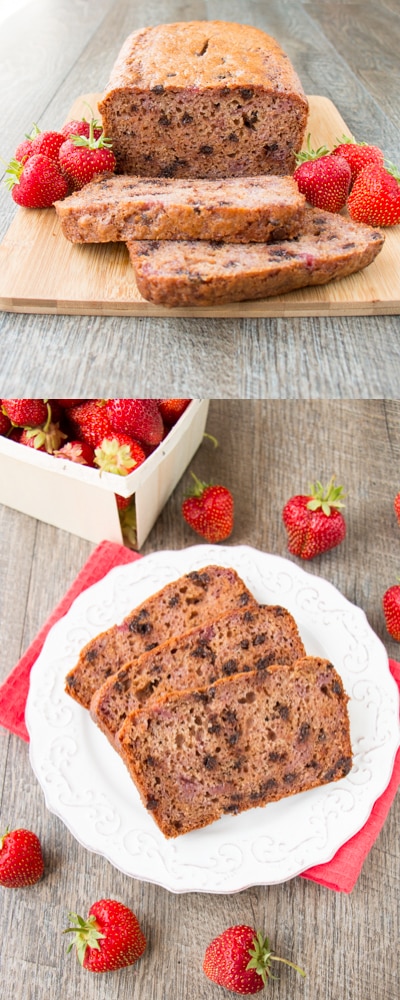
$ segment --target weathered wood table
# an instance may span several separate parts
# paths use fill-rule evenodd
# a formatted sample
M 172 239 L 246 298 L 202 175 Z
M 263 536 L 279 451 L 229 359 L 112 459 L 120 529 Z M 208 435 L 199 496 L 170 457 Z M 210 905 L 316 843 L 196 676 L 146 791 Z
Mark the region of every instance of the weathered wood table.
M 284 965 L 276 968 L 279 979 L 269 982 L 266 993 L 277 1000 L 339 1000 L 398 1000 L 399 878 L 399 800 L 398 796 L 350 894 L 341 893 L 299 876 L 270 886 L 253 885 L 239 892 L 170 892 L 160 886 L 125 876 L 103 857 L 88 850 L 73 837 L 62 820 L 46 808 L 43 792 L 31 768 L 27 743 L 0 726 L 0 829 L 17 824 L 36 830 L 42 841 L 46 866 L 45 877 L 33 888 L 18 890 L 0 889 L 1 996 L 17 999 L 52 997 L 121 1000 L 211 1000 L 230 995 L 204 978 L 201 967 L 203 952 L 210 939 L 232 923 L 248 923 L 269 933 L 274 951 L 300 963 L 308 974 L 304 981 Z M 235 528 L 227 546 L 246 545 L 281 556 L 300 567 L 300 560 L 288 555 L 280 511 L 291 494 L 305 491 L 312 480 L 328 481 L 333 472 L 346 489 L 347 535 L 342 545 L 300 568 L 330 582 L 351 602 L 361 607 L 392 658 L 399 657 L 399 646 L 386 632 L 380 597 L 400 571 L 400 531 L 393 509 L 400 455 L 399 401 L 293 401 L 211 400 L 207 430 L 220 441 L 217 450 L 205 439 L 190 467 L 202 478 L 222 482 L 233 490 L 236 508 Z M 0 679 L 4 680 L 75 578 L 95 546 L 90 543 L 7 508 L 0 507 Z M 62 934 L 70 910 L 85 914 L 93 901 L 110 895 L 135 908 L 149 941 L 147 953 L 134 969 L 98 976 L 81 970 L 74 955 L 66 957 L 66 939 Z M 189 468 L 168 502 L 142 549 L 144 555 L 164 549 L 182 549 L 201 541 L 184 523 L 179 508 L 191 478 Z
M 46 306 L 50 313 L 32 313 L 31 295 L 16 294 L 12 309 L 0 313 L 2 352 L 1 384 L 18 395 L 35 395 L 51 383 L 53 393 L 85 395 L 88 380 L 117 394 L 131 395 L 132 375 L 139 395 L 163 395 L 166 383 L 174 393 L 231 397 L 396 397 L 399 383 L 399 310 L 383 315 L 372 304 L 367 315 L 354 315 L 345 302 L 338 315 L 316 315 L 314 308 L 292 317 L 286 303 L 264 316 L 252 304 L 241 310 L 219 310 L 217 315 L 201 314 L 161 315 L 86 315 L 57 313 L 57 295 Z M 380 143 L 390 161 L 400 161 L 399 120 L 394 94 L 398 91 L 399 11 L 395 0 L 359 4 L 343 2 L 310 3 L 297 0 L 272 0 L 268 3 L 239 0 L 179 3 L 172 0 L 130 3 L 125 0 L 100 0 L 95 4 L 57 0 L 50 6 L 40 0 L 5 6 L 13 12 L 0 22 L 0 100 L 3 160 L 11 157 L 18 142 L 36 121 L 41 128 L 53 128 L 65 120 L 74 101 L 82 94 L 102 92 L 121 44 L 129 32 L 144 25 L 186 19 L 216 19 L 242 21 L 262 28 L 277 38 L 295 65 L 307 93 L 327 98 L 337 109 L 349 130 L 359 139 Z M 1 185 L 0 239 L 4 239 L 17 210 L 7 190 Z M 397 253 L 393 263 L 393 286 L 399 266 Z M 11 251 L 17 255 L 20 244 L 11 237 Z M 391 299 L 390 274 L 386 289 Z M 26 234 L 24 250 L 31 239 Z

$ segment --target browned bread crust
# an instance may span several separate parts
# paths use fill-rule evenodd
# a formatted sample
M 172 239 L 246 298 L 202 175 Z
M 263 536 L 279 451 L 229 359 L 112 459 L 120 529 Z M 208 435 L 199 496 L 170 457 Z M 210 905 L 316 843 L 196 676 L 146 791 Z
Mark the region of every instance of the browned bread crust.
M 258 299 L 288 292 L 306 286 L 324 284 L 332 280 L 347 276 L 368 266 L 382 249 L 384 237 L 380 231 L 351 221 L 347 217 L 307 207 L 302 233 L 297 238 L 268 244 L 263 243 L 233 244 L 202 241 L 129 241 L 127 244 L 139 292 L 145 299 L 167 307 L 218 304 L 249 299 Z
M 330 662 L 320 658 L 306 657 L 291 666 L 272 665 L 262 670 L 235 674 L 197 691 L 170 694 L 128 716 L 118 734 L 119 751 L 138 789 L 144 804 L 166 837 L 173 837 L 206 826 L 225 814 L 235 814 L 339 779 L 350 771 L 352 758 L 346 695 L 340 678 Z
M 298 77 L 287 56 L 275 40 L 259 29 L 246 25 L 220 21 L 191 21 L 143 28 L 132 33 L 126 40 L 112 70 L 109 82 L 99 106 L 105 133 L 111 137 L 120 172 L 163 177 L 214 177 L 254 175 L 266 173 L 289 174 L 293 172 L 296 153 L 302 146 L 308 115 L 308 102 Z
M 55 205 L 64 236 L 75 243 L 157 239 L 173 240 L 192 239 L 224 240 L 241 243 L 285 239 L 298 235 L 304 218 L 305 200 L 292 177 L 265 176 L 242 178 L 178 180 L 155 178 L 143 178 L 126 175 L 104 175 L 96 178 L 80 190 Z
M 113 626 L 93 639 L 82 649 L 76 666 L 68 673 L 65 683 L 65 691 L 84 707 L 88 709 L 95 691 L 113 674 L 127 662 L 174 636 L 186 631 L 200 623 L 204 624 L 225 611 L 257 605 L 254 598 L 236 572 L 231 568 L 208 566 L 192 572 L 167 585 L 128 614 L 120 624 Z
M 279 606 L 253 606 L 244 610 L 229 612 L 207 625 L 203 625 L 165 643 L 123 667 L 105 682 L 92 698 L 90 709 L 92 717 L 112 743 L 126 716 L 135 709 L 152 704 L 163 695 L 174 691 L 206 686 L 219 678 L 237 672 L 263 669 L 271 663 L 290 664 L 306 654 L 295 620 L 287 610 Z

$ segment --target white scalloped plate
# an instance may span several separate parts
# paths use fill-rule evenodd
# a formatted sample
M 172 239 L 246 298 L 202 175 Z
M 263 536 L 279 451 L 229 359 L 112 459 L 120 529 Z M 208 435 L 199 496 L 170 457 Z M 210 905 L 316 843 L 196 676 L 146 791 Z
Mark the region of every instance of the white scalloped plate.
M 252 885 L 282 883 L 314 865 L 328 861 L 342 845 L 365 824 L 374 803 L 389 782 L 399 741 L 399 694 L 388 665 L 387 651 L 370 627 L 363 611 L 350 603 L 334 586 L 283 558 L 245 546 L 231 547 L 200 545 L 177 551 L 162 551 L 110 571 L 108 575 L 80 595 L 65 616 L 51 630 L 32 670 L 26 716 L 30 740 L 30 759 L 35 774 L 43 790 L 48 808 L 60 817 L 80 843 L 103 856 L 127 875 L 163 886 L 173 892 L 199 891 L 221 893 L 235 892 Z M 355 762 L 349 774 L 339 781 L 235 816 L 226 816 L 204 829 L 167 841 L 143 806 L 123 763 L 85 710 L 64 693 L 64 677 L 77 660 L 80 648 L 94 636 L 123 617 L 149 595 L 185 573 L 211 564 L 233 566 L 260 603 L 281 603 L 295 616 L 307 653 L 330 658 L 341 675 L 348 694 L 351 736 Z

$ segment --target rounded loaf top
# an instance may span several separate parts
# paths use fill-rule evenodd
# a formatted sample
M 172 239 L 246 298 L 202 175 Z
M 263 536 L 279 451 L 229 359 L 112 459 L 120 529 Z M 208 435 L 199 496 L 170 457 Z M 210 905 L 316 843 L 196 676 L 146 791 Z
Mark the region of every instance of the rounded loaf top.
M 121 88 L 174 89 L 187 86 L 204 89 L 218 87 L 251 86 L 305 97 L 301 83 L 288 57 L 273 38 L 260 29 L 247 25 L 221 21 L 190 21 L 142 28 L 129 35 L 120 52 L 112 71 L 106 90 L 110 92 Z

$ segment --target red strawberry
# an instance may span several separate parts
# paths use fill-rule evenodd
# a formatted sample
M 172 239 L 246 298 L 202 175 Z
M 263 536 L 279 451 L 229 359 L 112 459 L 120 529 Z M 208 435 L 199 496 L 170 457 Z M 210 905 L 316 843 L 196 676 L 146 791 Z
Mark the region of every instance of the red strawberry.
M 60 448 L 60 446 L 67 436 L 60 428 L 58 423 L 52 422 L 50 413 L 49 418 L 44 425 L 38 427 L 24 428 L 19 439 L 20 443 L 26 446 L 51 454 Z
M 399 522 L 400 525 L 400 491 L 396 496 L 394 500 L 394 508 L 398 522 Z
M 94 133 L 93 118 L 90 123 L 89 136 L 73 136 L 65 141 L 61 147 L 59 155 L 59 161 L 62 168 L 65 172 L 75 190 L 81 188 L 97 174 L 105 172 L 114 172 L 116 165 L 116 160 L 111 148 L 112 141 L 101 134 L 96 140 Z
M 1 405 L 0 401 L 0 436 L 6 436 L 11 430 L 12 426 L 11 422 L 6 414 L 2 412 Z
M 36 834 L 22 828 L 11 831 L 7 830 L 0 838 L 0 885 L 11 888 L 25 887 L 35 883 L 42 877 L 44 870 L 44 865 L 40 842 Z
M 210 980 L 232 991 L 242 995 L 248 995 L 260 992 L 266 984 L 268 978 L 272 977 L 271 966 L 272 961 L 277 961 L 289 965 L 304 977 L 305 972 L 289 960 L 278 957 L 271 951 L 268 938 L 264 939 L 261 932 L 256 933 L 254 929 L 245 925 L 237 925 L 228 928 L 208 945 L 203 959 L 203 971 Z
M 345 159 L 337 155 L 330 154 L 326 146 L 320 147 L 315 151 L 310 148 L 310 134 L 307 141 L 307 150 L 299 153 L 296 158 L 297 165 L 293 175 L 300 191 L 311 205 L 330 212 L 340 212 L 346 203 L 351 181 L 351 170 Z
M 40 425 L 46 421 L 48 417 L 48 407 L 46 401 L 39 399 L 2 399 L 2 410 L 9 418 L 14 425 L 23 427 Z
M 104 438 L 95 449 L 94 458 L 95 464 L 103 471 L 114 473 L 120 475 L 126 475 L 145 461 L 146 455 L 140 444 L 128 435 L 123 433 L 112 432 Z
M 365 143 L 357 143 L 354 139 L 344 136 L 341 141 L 332 151 L 332 155 L 343 157 L 350 166 L 351 174 L 351 185 L 362 170 L 373 164 L 383 166 L 384 164 L 384 155 L 381 149 L 374 145 L 369 145 Z
M 51 159 L 58 163 L 60 147 L 65 140 L 65 136 L 61 132 L 51 131 L 40 132 L 35 125 L 37 131 L 21 143 L 17 148 L 15 156 L 15 160 L 20 160 L 40 153 L 47 156 Z
M 225 486 L 202 483 L 192 471 L 192 476 L 194 480 L 194 489 L 192 495 L 186 497 L 182 505 L 182 515 L 191 528 L 211 543 L 219 542 L 228 538 L 232 534 L 234 523 L 234 501 L 231 493 Z
M 165 423 L 169 426 L 173 426 L 184 412 L 191 401 L 190 399 L 159 399 L 157 402 L 162 417 Z
M 359 175 L 354 184 L 348 200 L 348 210 L 351 217 L 354 221 L 364 223 L 371 226 L 390 226 L 400 223 L 400 173 L 395 166 L 388 164 L 386 168 L 373 165 L 365 168 Z
M 60 130 L 60 132 L 64 137 L 64 139 L 68 139 L 73 135 L 80 135 L 89 138 L 90 134 L 90 122 L 83 118 L 80 120 L 74 119 L 65 123 Z M 103 134 L 103 127 L 93 118 L 93 134 L 95 139 L 97 139 Z
M 152 399 L 112 399 L 107 401 L 107 412 L 112 426 L 115 431 L 122 431 L 148 445 L 157 446 L 163 438 L 164 430 L 163 421 L 156 400 Z
M 386 626 L 389 633 L 395 640 L 400 641 L 400 583 L 394 585 L 387 589 L 383 596 L 382 604 L 386 623 Z
M 115 494 L 116 503 L 119 511 L 126 511 L 131 503 L 132 497 L 130 496 L 124 497 L 118 494 Z
M 68 409 L 68 422 L 74 436 L 81 440 L 85 441 L 94 448 L 107 436 L 112 436 L 113 430 L 109 418 L 106 406 L 104 401 L 99 399 L 82 400 Z
M 31 154 L 32 141 L 36 136 L 40 134 L 40 130 L 38 126 L 34 124 L 30 134 L 26 134 L 24 140 L 18 145 L 14 155 L 14 160 L 21 162 L 23 161 L 25 157 Z
M 134 912 L 116 900 L 108 899 L 101 899 L 90 907 L 87 921 L 75 913 L 69 913 L 69 918 L 75 925 L 66 929 L 65 933 L 74 932 L 74 939 L 68 949 L 70 952 L 75 943 L 78 958 L 83 968 L 98 973 L 112 971 L 134 964 L 144 952 L 147 942 Z
M 87 442 L 81 441 L 73 441 L 68 441 L 59 449 L 54 452 L 55 457 L 66 459 L 76 463 L 93 467 L 94 465 L 94 450 Z
M 288 533 L 288 549 L 291 553 L 304 559 L 310 559 L 336 546 L 344 539 L 346 532 L 346 524 L 343 516 L 339 508 L 343 507 L 341 500 L 343 496 L 342 487 L 334 487 L 334 476 L 325 489 L 319 481 L 315 486 L 310 486 L 310 495 L 295 495 L 284 506 L 282 514 L 283 521 Z
M 6 183 L 10 190 L 14 201 L 19 205 L 30 208 L 42 208 L 49 207 L 57 200 L 62 200 L 68 193 L 68 183 L 59 166 L 55 161 L 42 153 L 30 155 L 23 164 L 15 160 L 11 161 L 6 172 Z

